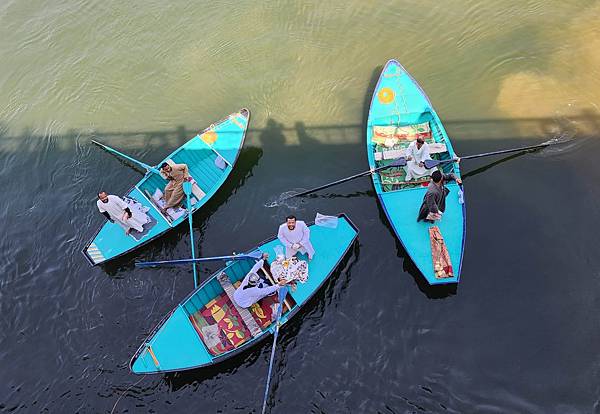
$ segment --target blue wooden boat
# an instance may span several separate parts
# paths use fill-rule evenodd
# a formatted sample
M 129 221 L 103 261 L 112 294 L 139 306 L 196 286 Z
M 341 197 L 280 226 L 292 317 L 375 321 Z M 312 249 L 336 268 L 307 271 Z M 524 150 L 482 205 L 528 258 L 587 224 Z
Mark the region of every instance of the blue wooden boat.
M 137 374 L 160 373 L 184 370 L 212 365 L 221 362 L 250 347 L 269 336 L 274 331 L 273 314 L 278 295 L 265 297 L 248 309 L 237 308 L 230 298 L 233 289 L 245 276 L 254 264 L 255 260 L 237 260 L 229 263 L 192 292 L 155 327 L 148 338 L 137 351 L 130 362 L 130 370 Z M 310 226 L 312 243 L 316 253 L 308 265 L 309 278 L 306 282 L 297 284 L 297 289 L 288 293 L 280 322 L 284 326 L 327 280 L 350 249 L 358 234 L 357 227 L 343 214 L 339 214 L 336 228 L 324 227 L 314 224 Z M 260 244 L 257 249 L 268 254 L 271 263 L 275 256 L 275 247 L 281 245 L 275 237 Z M 262 270 L 269 276 L 269 265 Z
M 431 285 L 454 283 L 459 281 L 466 233 L 465 206 L 461 187 L 453 181 L 446 184 L 450 192 L 446 200 L 446 210 L 442 220 L 432 224 L 416 220 L 427 188 L 428 178 L 422 180 L 406 181 L 404 167 L 394 167 L 372 175 L 375 190 L 382 207 L 396 235 L 417 267 Z M 423 90 L 399 62 L 390 59 L 385 66 L 377 83 L 371 103 L 367 125 L 367 150 L 369 165 L 373 168 L 382 166 L 404 155 L 404 151 L 411 141 L 420 135 L 429 143 L 432 150 L 432 158 L 441 160 L 456 157 L 449 138 L 437 114 Z M 429 231 L 433 226 L 437 227 L 443 239 L 451 264 L 450 271 L 438 273 L 432 257 L 432 239 Z M 448 163 L 443 166 L 443 173 L 453 173 L 460 178 L 459 166 L 455 163 Z
M 250 113 L 248 109 L 242 109 L 202 131 L 168 156 L 159 165 L 170 160 L 175 163 L 184 163 L 188 165 L 190 175 L 194 180 L 192 204 L 192 213 L 201 208 L 215 193 L 231 173 L 243 145 L 249 121 Z M 149 222 L 145 224 L 143 232 L 131 231 L 130 235 L 126 235 L 123 229 L 117 224 L 106 221 L 82 251 L 84 255 L 91 265 L 97 265 L 125 254 L 155 239 L 188 219 L 187 211 L 177 209 L 172 216 L 161 212 L 152 197 L 157 189 L 162 191 L 168 182 L 158 174 L 149 170 L 142 179 L 124 195 L 125 200 L 131 203 L 140 203 L 143 209 L 147 211 Z

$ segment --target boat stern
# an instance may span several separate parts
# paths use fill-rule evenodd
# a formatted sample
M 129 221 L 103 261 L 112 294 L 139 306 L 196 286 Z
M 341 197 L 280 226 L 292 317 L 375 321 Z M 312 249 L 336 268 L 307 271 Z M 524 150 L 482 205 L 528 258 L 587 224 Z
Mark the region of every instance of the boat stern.
M 171 372 L 211 365 L 214 361 L 190 321 L 187 312 L 179 305 L 154 331 L 136 353 L 130 363 L 130 370 L 136 374 L 145 374 Z

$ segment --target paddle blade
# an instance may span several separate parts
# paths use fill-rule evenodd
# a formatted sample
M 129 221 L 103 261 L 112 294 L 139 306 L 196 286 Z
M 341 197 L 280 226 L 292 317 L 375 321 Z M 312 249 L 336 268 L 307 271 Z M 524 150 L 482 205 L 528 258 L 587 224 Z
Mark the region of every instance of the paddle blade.
M 396 159 L 387 167 L 400 167 L 405 166 L 407 165 L 407 161 L 405 157 L 401 157 L 401 158 Z
M 288 290 L 287 286 L 285 286 L 281 288 L 278 293 L 278 299 L 281 305 L 283 302 L 288 292 Z
M 250 258 L 257 259 L 261 259 L 263 254 L 260 250 L 255 250 L 255 251 L 248 253 L 246 256 Z
M 424 161 L 425 168 L 430 169 L 431 169 L 439 165 L 440 163 L 440 161 L 439 160 L 435 160 L 429 159 Z
M 184 181 L 183 186 L 183 190 L 185 194 L 189 196 L 191 194 L 192 190 L 192 183 L 188 181 Z

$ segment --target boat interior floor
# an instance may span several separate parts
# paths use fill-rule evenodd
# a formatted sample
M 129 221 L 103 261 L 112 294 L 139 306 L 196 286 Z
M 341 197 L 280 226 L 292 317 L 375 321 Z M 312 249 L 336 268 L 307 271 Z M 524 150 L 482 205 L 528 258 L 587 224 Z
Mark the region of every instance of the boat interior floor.
M 149 220 L 147 223 L 143 224 L 143 231 L 139 233 L 136 229 L 131 229 L 129 235 L 135 239 L 137 241 L 139 241 L 149 234 L 150 230 L 157 224 L 157 221 L 152 215 L 148 214 L 147 216 Z
M 227 293 L 223 291 L 195 312 L 189 315 L 190 321 L 211 354 L 217 356 L 239 347 L 254 337 L 249 327 Z M 278 302 L 278 297 L 276 293 L 263 298 L 247 309 L 259 328 L 264 331 L 270 328 L 275 319 Z M 238 272 L 224 272 L 229 278 L 235 288 L 239 287 L 243 278 L 239 276 Z M 284 314 L 290 311 L 296 305 L 289 294 L 285 299 Z
M 397 159 L 405 156 L 405 152 L 408 147 L 417 137 L 390 138 L 387 142 L 373 140 L 372 148 L 374 155 L 376 168 L 391 164 Z M 406 167 L 391 167 L 378 172 L 383 191 L 386 192 L 418 187 L 423 186 L 427 186 L 429 182 L 429 175 L 421 178 L 406 181 Z M 437 128 L 430 127 L 433 122 L 427 122 L 427 132 L 423 138 L 431 147 L 431 158 L 438 160 L 450 159 L 450 157 L 445 145 L 443 136 L 437 132 Z M 452 169 L 451 164 L 447 164 L 439 170 L 447 174 Z M 418 125 L 409 125 L 409 127 L 417 129 Z M 398 128 L 404 128 L 405 127 L 398 126 Z M 383 128 L 389 128 L 389 125 Z M 378 128 L 378 125 L 372 128 Z

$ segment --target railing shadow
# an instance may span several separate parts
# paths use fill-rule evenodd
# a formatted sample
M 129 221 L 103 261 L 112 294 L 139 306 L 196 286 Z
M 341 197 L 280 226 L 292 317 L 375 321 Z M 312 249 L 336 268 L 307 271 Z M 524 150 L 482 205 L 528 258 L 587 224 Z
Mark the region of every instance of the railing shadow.
M 584 110 L 579 114 L 567 117 L 552 117 L 469 119 L 454 119 L 444 120 L 444 125 L 451 137 L 456 141 L 476 140 L 537 139 L 559 136 L 577 136 L 582 137 L 597 136 L 600 132 L 600 114 L 590 109 Z M 270 117 L 263 128 L 248 128 L 246 146 L 278 147 L 283 146 L 312 146 L 360 144 L 364 141 L 366 116 L 361 124 L 335 124 L 309 125 L 299 120 L 289 127 Z M 70 149 L 75 139 L 84 144 L 93 139 L 112 145 L 119 145 L 119 149 L 177 148 L 203 129 L 189 128 L 181 125 L 172 129 L 137 131 L 105 131 L 73 130 L 60 134 L 51 136 L 57 149 Z M 25 129 L 20 135 L 9 135 L 7 126 L 0 122 L 0 152 L 23 151 L 36 151 L 35 139 L 49 138 L 42 134 L 35 133 L 33 129 Z

